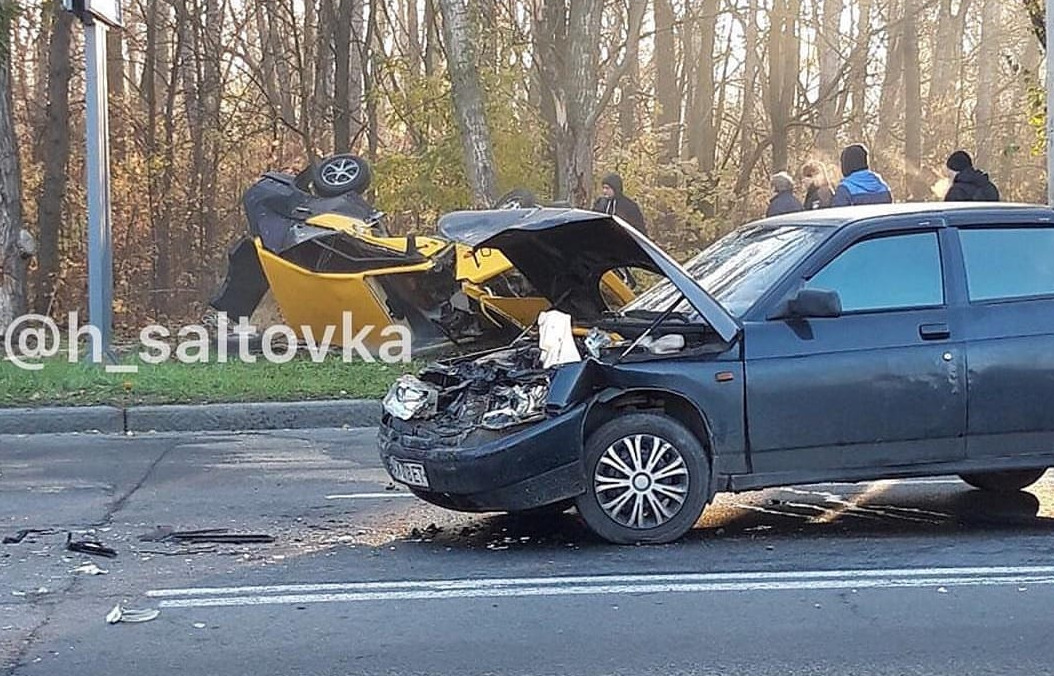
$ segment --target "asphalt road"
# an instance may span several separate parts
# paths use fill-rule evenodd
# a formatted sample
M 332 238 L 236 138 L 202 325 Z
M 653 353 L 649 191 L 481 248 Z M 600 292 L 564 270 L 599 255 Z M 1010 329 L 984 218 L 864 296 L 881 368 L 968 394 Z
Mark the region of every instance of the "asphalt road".
M 57 676 L 195 674 L 214 676 L 393 674 L 465 675 L 474 674 L 750 674 L 1054 674 L 1054 519 L 1054 482 L 1051 474 L 1027 492 L 996 500 L 952 479 L 800 487 L 718 497 L 694 532 L 677 544 L 657 547 L 613 547 L 593 539 L 572 513 L 547 521 L 515 519 L 504 515 L 464 515 L 431 508 L 390 484 L 376 457 L 371 429 L 254 434 L 0 437 L 0 531 L 7 537 L 24 528 L 52 529 L 0 547 L 0 674 Z M 159 526 L 272 535 L 274 543 L 185 545 L 139 539 Z M 77 539 L 92 536 L 118 552 L 114 559 L 65 551 L 67 532 Z M 149 622 L 107 624 L 105 617 L 115 606 L 161 613 Z M 91 561 L 106 574 L 73 571 Z

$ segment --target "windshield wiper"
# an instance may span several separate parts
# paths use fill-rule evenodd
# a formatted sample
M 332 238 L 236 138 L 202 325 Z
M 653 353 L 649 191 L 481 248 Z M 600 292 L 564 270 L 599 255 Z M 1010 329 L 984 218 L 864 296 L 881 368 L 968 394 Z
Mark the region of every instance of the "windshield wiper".
M 668 308 L 659 315 L 646 329 L 641 335 L 636 338 L 624 352 L 615 360 L 615 364 L 619 363 L 634 349 L 657 327 L 670 316 L 671 316 L 680 303 L 686 298 L 682 292 Z

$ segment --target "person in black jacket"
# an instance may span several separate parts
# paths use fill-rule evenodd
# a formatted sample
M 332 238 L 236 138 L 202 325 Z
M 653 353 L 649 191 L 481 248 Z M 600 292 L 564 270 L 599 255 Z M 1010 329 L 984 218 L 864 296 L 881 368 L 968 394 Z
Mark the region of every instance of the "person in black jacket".
M 802 204 L 794 194 L 794 185 L 793 180 L 787 172 L 780 172 L 772 176 L 771 183 L 774 194 L 771 199 L 765 217 L 770 217 L 790 213 L 799 212 L 803 210 Z
M 617 173 L 609 173 L 602 181 L 602 195 L 598 197 L 593 206 L 593 211 L 600 212 L 617 216 L 635 228 L 647 237 L 647 231 L 643 215 L 637 203 L 624 194 L 623 180 Z
M 954 173 L 953 183 L 946 194 L 945 201 L 971 201 L 996 202 L 1000 200 L 1000 195 L 998 189 L 990 179 L 988 174 L 974 168 L 971 156 L 963 150 L 957 150 L 950 155 L 946 163 L 947 168 Z

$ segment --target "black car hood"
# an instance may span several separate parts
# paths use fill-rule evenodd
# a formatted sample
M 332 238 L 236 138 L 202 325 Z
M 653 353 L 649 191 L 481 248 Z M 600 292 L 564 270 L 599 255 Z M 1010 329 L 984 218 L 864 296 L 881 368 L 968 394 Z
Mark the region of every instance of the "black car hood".
M 663 275 L 671 281 L 712 328 L 726 341 L 731 341 L 740 330 L 737 321 L 718 303 L 672 258 L 638 231 L 620 220 L 605 214 L 577 209 L 540 208 L 453 212 L 442 217 L 437 224 L 441 237 L 478 249 L 491 248 L 500 251 L 554 307 L 573 316 L 578 322 L 599 319 L 607 309 L 600 290 L 600 280 L 604 273 L 617 267 L 638 267 Z

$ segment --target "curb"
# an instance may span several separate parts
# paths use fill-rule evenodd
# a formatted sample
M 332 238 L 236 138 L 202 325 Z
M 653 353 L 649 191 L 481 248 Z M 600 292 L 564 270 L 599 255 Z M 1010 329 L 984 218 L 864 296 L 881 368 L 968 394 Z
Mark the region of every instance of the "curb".
M 85 433 L 121 434 L 133 432 L 257 431 L 264 430 L 357 427 L 374 427 L 380 422 L 381 404 L 378 400 L 336 400 L 332 401 L 229 403 L 225 404 L 139 406 L 124 408 L 103 406 L 0 409 L 0 435 L 15 435 Z

